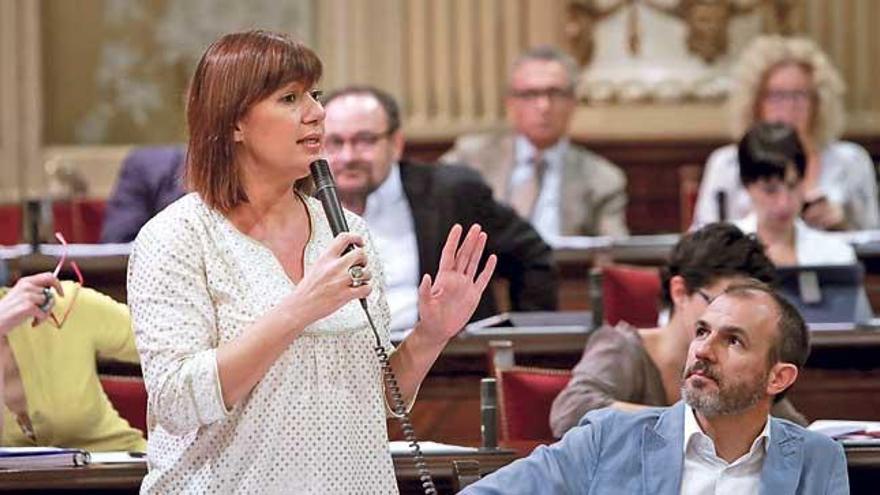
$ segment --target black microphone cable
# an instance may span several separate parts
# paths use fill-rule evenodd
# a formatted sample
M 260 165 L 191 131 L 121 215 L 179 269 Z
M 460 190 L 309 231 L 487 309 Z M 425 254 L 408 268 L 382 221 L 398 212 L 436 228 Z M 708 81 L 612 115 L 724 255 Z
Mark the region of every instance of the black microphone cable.
M 382 367 L 383 380 L 388 388 L 393 405 L 393 410 L 400 424 L 405 439 L 412 451 L 415 466 L 419 474 L 419 479 L 426 495 L 437 495 L 437 491 L 431 474 L 420 447 L 395 374 L 392 368 L 388 354 L 382 342 L 369 311 L 367 300 L 363 298 L 359 300 L 376 341 L 374 349 Z M 349 231 L 342 208 L 337 195 L 334 181 L 326 160 L 320 159 L 310 164 L 311 174 L 315 184 L 315 196 L 321 201 L 334 237 L 340 233 Z M 350 245 L 344 252 L 354 248 Z

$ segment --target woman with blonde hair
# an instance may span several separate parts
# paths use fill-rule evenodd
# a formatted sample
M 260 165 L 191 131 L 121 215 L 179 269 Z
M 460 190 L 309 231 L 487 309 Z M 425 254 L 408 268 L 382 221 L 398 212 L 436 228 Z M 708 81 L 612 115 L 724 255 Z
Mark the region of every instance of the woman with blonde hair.
M 814 41 L 806 39 L 765 36 L 756 39 L 743 52 L 733 74 L 734 86 L 729 100 L 733 137 L 738 141 L 753 124 L 760 122 L 785 123 L 795 128 L 806 152 L 807 162 L 803 179 L 804 197 L 803 218 L 812 227 L 827 230 L 856 230 L 878 228 L 877 187 L 873 163 L 867 152 L 857 144 L 839 140 L 845 126 L 845 116 L 842 99 L 845 89 L 841 76 Z M 739 164 L 736 145 L 731 144 L 712 152 L 706 165 L 694 216 L 694 227 L 718 220 L 739 220 L 753 211 L 749 196 L 739 179 Z

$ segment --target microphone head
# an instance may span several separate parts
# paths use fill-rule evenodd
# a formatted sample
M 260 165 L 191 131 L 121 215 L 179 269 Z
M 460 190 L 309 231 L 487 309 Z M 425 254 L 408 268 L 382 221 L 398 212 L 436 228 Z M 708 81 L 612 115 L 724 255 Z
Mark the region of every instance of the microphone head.
M 311 175 L 315 185 L 316 191 L 328 186 L 334 187 L 335 183 L 331 172 L 327 160 L 323 159 L 318 159 L 310 164 Z

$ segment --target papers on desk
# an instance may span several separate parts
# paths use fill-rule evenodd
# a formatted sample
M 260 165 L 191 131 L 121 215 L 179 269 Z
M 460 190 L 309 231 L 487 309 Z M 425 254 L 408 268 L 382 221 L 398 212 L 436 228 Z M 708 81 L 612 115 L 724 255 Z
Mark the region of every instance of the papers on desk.
M 613 244 L 613 238 L 606 236 L 599 236 L 595 237 L 587 236 L 548 236 L 545 241 L 554 249 L 566 249 L 587 250 L 605 248 L 610 248 Z
M 42 469 L 60 467 L 74 467 L 89 464 L 90 460 L 90 453 L 80 449 L 70 449 L 51 447 L 1 447 L 0 452 L 0 469 Z
M 808 426 L 809 430 L 826 435 L 845 444 L 861 444 L 880 445 L 880 422 L 870 421 L 830 420 L 816 420 Z
M 144 453 L 124 452 L 95 452 L 91 454 L 91 464 L 121 464 L 142 463 L 146 463 L 146 456 Z
M 460 446 L 427 441 L 418 443 L 423 454 L 428 455 L 444 455 L 471 454 L 479 452 L 479 448 Z M 389 444 L 389 449 L 392 455 L 408 455 L 412 454 L 412 450 L 408 442 L 404 441 L 391 441 Z

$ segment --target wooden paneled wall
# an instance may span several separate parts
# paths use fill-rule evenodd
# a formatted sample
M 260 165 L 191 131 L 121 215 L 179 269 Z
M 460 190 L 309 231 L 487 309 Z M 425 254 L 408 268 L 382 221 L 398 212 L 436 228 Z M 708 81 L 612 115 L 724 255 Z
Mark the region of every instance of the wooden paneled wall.
M 314 42 L 326 65 L 324 85 L 327 89 L 350 83 L 371 83 L 392 91 L 403 103 L 405 128 L 410 141 L 429 148 L 447 145 L 459 133 L 504 126 L 503 93 L 508 64 L 522 49 L 540 43 L 561 44 L 566 0 L 326 0 L 314 3 Z M 43 115 L 59 115 L 42 109 L 47 105 L 64 105 L 69 98 L 46 98 L 40 89 L 44 84 L 40 69 L 58 64 L 40 48 L 43 34 L 58 31 L 46 23 L 77 23 L 77 18 L 42 15 L 51 0 L 0 0 L 0 163 L 0 203 L 8 203 L 45 192 L 45 161 L 66 143 L 46 142 L 41 135 Z M 578 108 L 572 135 L 615 160 L 615 149 L 629 158 L 631 149 L 639 149 L 645 143 L 665 149 L 663 157 L 675 155 L 680 144 L 697 143 L 698 153 L 686 153 L 692 160 L 703 153 L 705 144 L 727 141 L 726 115 L 721 104 L 644 104 Z M 880 39 L 872 31 L 874 22 L 880 18 L 880 2 L 873 0 L 805 0 L 798 21 L 807 35 L 817 39 L 840 68 L 848 84 L 847 104 L 850 112 L 850 133 L 871 139 L 880 134 L 880 95 L 870 71 L 880 64 Z M 100 147 L 78 150 L 71 164 L 89 163 L 86 173 L 97 195 L 108 193 L 119 164 L 107 162 Z M 617 160 L 634 175 L 655 168 L 657 159 L 645 153 L 631 170 L 625 161 Z M 651 199 L 655 193 L 635 188 L 632 192 Z M 139 136 L 131 135 L 130 144 L 137 145 Z M 98 154 L 94 161 L 87 157 L 93 151 Z

